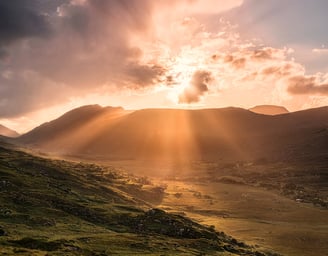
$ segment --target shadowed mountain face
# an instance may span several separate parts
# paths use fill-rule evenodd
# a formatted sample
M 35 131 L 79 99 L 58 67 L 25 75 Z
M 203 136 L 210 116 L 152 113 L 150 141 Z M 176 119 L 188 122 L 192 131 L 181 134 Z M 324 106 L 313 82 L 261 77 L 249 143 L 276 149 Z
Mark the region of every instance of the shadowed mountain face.
M 260 105 L 249 109 L 249 111 L 251 111 L 255 113 L 269 115 L 276 115 L 289 113 L 289 112 L 286 108 L 282 106 L 268 105 Z
M 126 111 L 121 108 L 102 107 L 95 105 L 72 110 L 56 120 L 45 124 L 18 138 L 16 142 L 31 146 L 41 150 L 55 153 L 107 159 L 144 159 L 178 161 L 210 160 L 223 161 L 254 160 L 262 158 L 287 161 L 305 159 L 327 158 L 328 148 L 328 107 L 320 108 L 274 116 L 260 115 L 247 110 L 236 108 L 193 110 L 155 109 L 148 109 L 131 112 Z
M 6 136 L 9 137 L 17 137 L 20 135 L 15 131 L 10 129 L 0 124 L 0 135 Z

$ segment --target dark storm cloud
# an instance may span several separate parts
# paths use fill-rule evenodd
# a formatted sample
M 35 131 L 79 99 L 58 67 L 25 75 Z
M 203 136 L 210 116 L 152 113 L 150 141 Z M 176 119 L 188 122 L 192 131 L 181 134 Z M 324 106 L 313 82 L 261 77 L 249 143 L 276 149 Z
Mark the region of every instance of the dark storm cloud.
M 190 85 L 186 88 L 185 88 L 183 92 L 179 97 L 179 103 L 190 103 L 199 102 L 202 95 L 203 97 L 204 93 L 208 91 L 208 84 L 213 80 L 211 72 L 201 70 L 197 70 L 193 75 Z
M 2 0 L 0 3 L 0 45 L 5 45 L 13 41 L 18 40 L 23 38 L 45 36 L 49 34 L 51 30 L 51 27 L 47 18 L 47 17 L 38 10 L 38 1 L 32 0 Z
M 151 17 L 151 8 L 152 6 L 151 1 L 147 0 L 140 1 L 136 0 L 88 0 L 81 4 L 66 4 L 61 6 L 59 10 L 62 17 L 61 21 L 63 26 L 69 26 L 75 32 L 80 32 L 82 36 L 95 35 L 99 36 L 99 33 L 104 37 L 109 35 L 113 37 L 107 38 L 113 41 L 120 40 L 124 40 L 125 35 L 124 32 L 131 31 L 144 31 L 149 25 L 149 20 Z
M 147 0 L 92 0 L 80 1 L 58 0 L 16 0 L 4 1 L 0 0 L 0 57 L 0 86 L 0 116 L 9 117 L 68 101 L 72 97 L 77 97 L 100 90 L 105 85 L 118 89 L 123 88 L 140 89 L 154 85 L 163 79 L 166 69 L 155 62 L 149 63 L 142 62 L 143 52 L 132 38 L 146 36 L 151 26 L 152 9 L 153 1 Z M 28 75 L 22 74 L 33 74 L 33 79 Z
M 306 94 L 310 95 L 313 94 L 328 95 L 328 84 L 326 83 L 322 84 L 318 83 L 317 82 L 315 77 L 293 76 L 295 77 L 291 77 L 288 81 L 289 83 L 288 88 L 288 92 L 292 94 Z
M 48 70 L 49 76 L 55 76 L 54 79 L 58 76 L 62 82 L 72 85 L 77 84 L 79 87 L 84 86 L 90 87 L 90 83 L 102 83 L 113 82 L 120 86 L 130 85 L 134 89 L 147 87 L 155 84 L 163 73 L 164 68 L 155 63 L 151 64 L 143 63 L 139 62 L 143 54 L 142 50 L 132 42 L 130 38 L 131 34 L 146 33 L 148 29 L 151 16 L 151 12 L 152 2 L 147 0 L 142 1 L 138 0 L 90 0 L 81 5 L 75 4 L 67 4 L 62 6 L 59 10 L 62 17 L 60 20 L 60 26 L 67 29 L 64 33 L 74 37 L 72 40 L 64 45 L 64 49 L 60 48 L 59 56 L 66 58 L 66 64 L 62 66 L 62 62 L 57 60 L 49 66 L 56 67 L 55 75 L 52 70 Z M 77 72 L 77 76 L 73 75 Z

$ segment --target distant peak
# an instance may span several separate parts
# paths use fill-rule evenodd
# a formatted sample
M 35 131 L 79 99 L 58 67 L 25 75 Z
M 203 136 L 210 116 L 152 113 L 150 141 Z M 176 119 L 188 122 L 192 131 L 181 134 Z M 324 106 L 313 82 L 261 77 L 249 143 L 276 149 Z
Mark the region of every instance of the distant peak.
M 270 105 L 257 105 L 257 106 L 250 108 L 249 111 L 259 114 L 270 115 L 277 115 L 289 113 L 289 112 L 286 108 L 282 106 Z
M 94 105 L 86 105 L 75 108 L 70 111 L 78 110 L 82 110 L 93 109 L 102 109 L 102 108 L 101 106 L 97 104 L 92 104 Z
M 100 111 L 117 110 L 123 110 L 123 108 L 121 107 L 115 107 L 109 106 L 103 107 L 97 104 L 92 104 L 94 105 L 86 105 L 75 108 L 67 112 L 66 111 L 66 115 L 68 113 L 87 112 L 96 112 Z
M 6 136 L 9 137 L 17 137 L 20 135 L 17 132 L 4 126 L 0 124 L 0 135 Z

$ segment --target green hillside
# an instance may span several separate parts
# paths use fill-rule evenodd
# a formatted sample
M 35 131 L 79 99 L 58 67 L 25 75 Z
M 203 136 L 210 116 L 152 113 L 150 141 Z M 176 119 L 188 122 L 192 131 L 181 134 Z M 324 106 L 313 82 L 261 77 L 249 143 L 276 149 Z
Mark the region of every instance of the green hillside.
M 0 146 L 0 255 L 157 255 L 276 255 L 268 252 L 263 253 L 228 236 L 222 232 L 216 232 L 213 227 L 203 226 L 187 218 L 169 213 L 151 207 L 161 202 L 165 187 L 155 186 L 147 179 L 129 175 L 120 170 L 91 164 L 71 162 L 41 158 L 6 146 Z

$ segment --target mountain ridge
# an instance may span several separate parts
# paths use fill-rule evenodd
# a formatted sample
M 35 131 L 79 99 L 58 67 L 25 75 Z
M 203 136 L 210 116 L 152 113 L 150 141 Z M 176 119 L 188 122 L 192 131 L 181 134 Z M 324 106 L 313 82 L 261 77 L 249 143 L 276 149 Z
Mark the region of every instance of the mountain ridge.
M 150 159 L 168 159 L 172 158 L 176 160 L 193 159 L 227 159 L 240 160 L 262 158 L 260 157 L 286 159 L 291 155 L 298 155 L 302 152 L 306 155 L 323 155 L 327 147 L 325 143 L 328 138 L 328 107 L 324 107 L 272 116 L 259 114 L 241 108 L 203 109 L 190 110 L 180 109 L 145 109 L 133 111 L 127 111 L 121 108 L 103 108 L 99 106 L 92 105 L 70 111 L 57 119 L 42 125 L 19 137 L 14 141 L 29 146 L 33 146 L 41 150 L 66 154 L 101 156 L 105 158 Z
M 258 105 L 248 109 L 248 110 L 258 114 L 271 115 L 277 115 L 289 113 L 289 112 L 286 108 L 282 106 L 272 105 Z

